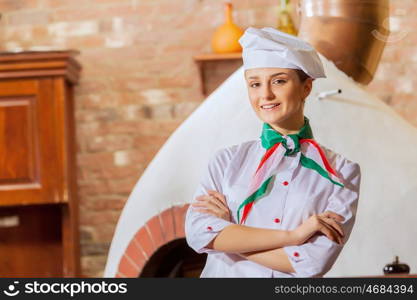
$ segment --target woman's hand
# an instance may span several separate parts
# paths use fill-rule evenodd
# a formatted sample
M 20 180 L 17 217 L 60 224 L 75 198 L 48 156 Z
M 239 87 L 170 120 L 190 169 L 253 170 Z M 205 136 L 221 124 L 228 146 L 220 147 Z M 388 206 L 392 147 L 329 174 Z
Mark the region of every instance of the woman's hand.
M 337 221 L 342 222 L 344 219 L 344 217 L 333 212 L 329 211 L 324 211 L 326 212 L 316 215 L 312 216 L 306 220 L 298 227 L 292 232 L 296 245 L 301 245 L 316 233 L 321 233 L 327 236 L 331 240 L 342 245 L 343 243 L 344 232 L 341 226 Z
M 208 195 L 203 195 L 196 197 L 197 202 L 191 204 L 193 208 L 197 211 L 210 214 L 217 217 L 221 218 L 227 221 L 231 221 L 231 213 L 227 205 L 226 199 L 223 195 L 216 191 L 212 190 L 208 190 Z

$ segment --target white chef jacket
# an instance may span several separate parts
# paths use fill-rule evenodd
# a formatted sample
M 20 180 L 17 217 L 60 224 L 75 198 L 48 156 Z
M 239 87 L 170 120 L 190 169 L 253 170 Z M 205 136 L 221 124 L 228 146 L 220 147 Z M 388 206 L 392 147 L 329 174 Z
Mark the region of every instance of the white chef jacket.
M 207 260 L 200 277 L 321 277 L 330 270 L 343 247 L 322 235 L 316 235 L 301 245 L 283 247 L 295 271 L 294 273 L 285 273 L 264 266 L 233 253 L 228 253 L 206 248 L 210 241 L 214 239 L 220 231 L 230 224 L 237 224 L 237 208 L 248 195 L 248 186 L 266 150 L 261 146 L 261 138 L 217 150 L 210 160 L 191 201 L 195 202 L 197 196 L 208 195 L 208 190 L 215 190 L 224 195 L 232 214 L 232 222 L 227 221 L 209 214 L 197 211 L 190 205 L 187 211 L 185 221 L 185 231 L 187 244 L 198 253 L 208 253 Z M 334 184 L 314 170 L 301 166 L 300 159 L 301 151 L 310 158 L 309 151 L 315 151 L 309 143 L 302 143 L 300 152 L 282 158 L 279 162 L 279 171 L 269 184 L 267 193 L 255 202 L 246 220 L 245 225 L 254 227 L 284 230 L 292 230 L 296 228 L 312 215 L 329 210 L 341 215 L 345 218 L 341 223 L 345 234 L 345 244 L 349 238 L 355 219 L 359 195 L 361 172 L 358 164 L 319 144 L 323 150 L 330 164 L 339 176 L 344 188 Z M 289 148 L 295 147 L 292 139 L 283 134 Z

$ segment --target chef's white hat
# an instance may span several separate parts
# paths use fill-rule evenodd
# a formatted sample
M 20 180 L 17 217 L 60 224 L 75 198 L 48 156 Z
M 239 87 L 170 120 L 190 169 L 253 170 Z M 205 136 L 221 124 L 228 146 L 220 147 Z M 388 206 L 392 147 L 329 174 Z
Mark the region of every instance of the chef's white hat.
M 302 70 L 308 75 L 313 78 L 326 78 L 321 60 L 313 47 L 308 43 L 295 36 L 285 33 L 273 28 L 267 27 L 260 29 L 250 27 L 246 29 L 239 41 L 243 49 L 242 54 L 244 70 L 255 68 L 273 68 L 271 67 L 298 69 Z

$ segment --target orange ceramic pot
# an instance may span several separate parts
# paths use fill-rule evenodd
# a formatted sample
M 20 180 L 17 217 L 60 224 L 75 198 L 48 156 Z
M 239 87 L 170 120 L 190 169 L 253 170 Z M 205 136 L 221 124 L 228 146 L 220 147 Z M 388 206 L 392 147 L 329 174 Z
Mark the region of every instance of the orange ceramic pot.
M 242 49 L 238 41 L 243 34 L 243 30 L 236 25 L 233 21 L 232 12 L 232 3 L 225 3 L 225 23 L 216 29 L 211 42 L 213 52 L 218 53 L 222 53 L 241 52 Z

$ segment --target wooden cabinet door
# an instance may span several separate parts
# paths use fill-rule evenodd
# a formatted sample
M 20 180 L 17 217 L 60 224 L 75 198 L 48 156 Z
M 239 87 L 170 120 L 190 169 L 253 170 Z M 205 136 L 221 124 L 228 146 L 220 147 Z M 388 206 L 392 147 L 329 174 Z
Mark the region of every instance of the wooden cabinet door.
M 63 137 L 58 135 L 63 127 L 61 118 L 62 114 L 60 107 L 63 100 L 56 97 L 63 93 L 54 93 L 58 87 L 56 80 L 47 78 L 34 80 L 27 79 L 5 80 L 0 81 L 0 206 L 55 203 L 65 202 L 67 200 L 62 169 L 63 165 L 62 142 Z

